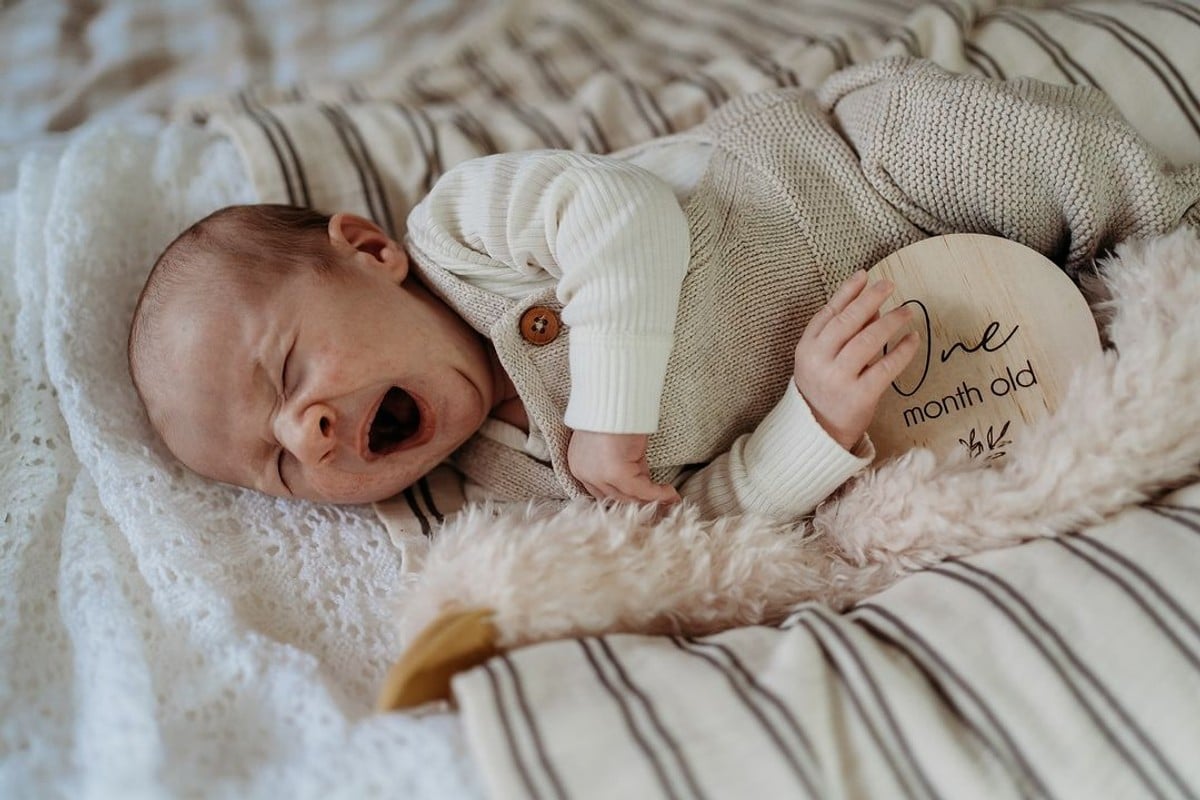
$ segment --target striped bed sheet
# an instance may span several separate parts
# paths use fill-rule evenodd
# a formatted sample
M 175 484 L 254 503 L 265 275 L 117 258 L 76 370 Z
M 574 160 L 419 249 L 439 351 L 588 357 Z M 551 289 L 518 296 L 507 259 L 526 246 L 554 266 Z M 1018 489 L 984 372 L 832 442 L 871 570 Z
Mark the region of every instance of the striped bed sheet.
M 176 115 L 220 126 L 240 145 L 261 200 L 341 209 L 369 216 L 394 233 L 402 233 L 406 214 L 445 170 L 462 160 L 492 152 L 542 148 L 611 152 L 693 126 L 728 97 L 773 86 L 814 86 L 840 67 L 878 57 L 905 54 L 929 57 L 948 69 L 1004 78 L 1027 76 L 1056 83 L 1092 85 L 1105 91 L 1153 144 L 1177 164 L 1196 160 L 1200 152 L 1200 58 L 1193 43 L 1200 32 L 1200 5 L 1192 0 L 1055 4 L 1047 8 L 1010 7 L 987 0 L 940 0 L 924 4 L 909 0 L 850 0 L 836 4 L 804 0 L 754 0 L 735 4 L 714 0 L 690 5 L 678 0 L 559 1 L 514 2 L 510 13 L 481 20 L 437 56 L 414 66 L 408 60 L 367 80 L 320 85 L 258 86 L 233 95 L 203 98 L 178 105 Z
M 1195 798 L 1200 791 L 1200 551 L 1200 486 L 1190 486 L 1084 532 L 941 564 L 915 575 L 839 616 L 816 604 L 800 609 L 779 628 L 744 628 L 701 639 L 621 635 L 542 644 L 515 651 L 455 679 L 455 690 L 475 753 L 494 797 L 565 798 L 624 797 L 652 798 L 847 797 L 892 798 Z

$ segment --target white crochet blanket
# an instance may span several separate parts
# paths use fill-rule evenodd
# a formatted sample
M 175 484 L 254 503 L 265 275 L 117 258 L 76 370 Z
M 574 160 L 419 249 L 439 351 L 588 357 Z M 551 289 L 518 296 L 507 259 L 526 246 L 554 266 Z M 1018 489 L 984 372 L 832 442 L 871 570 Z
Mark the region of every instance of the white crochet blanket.
M 452 797 L 480 795 L 456 716 L 373 716 L 368 705 L 396 648 L 386 595 L 398 578 L 399 555 L 369 511 L 288 504 L 209 483 L 185 472 L 149 441 L 125 367 L 126 322 L 149 260 L 187 222 L 219 204 L 251 199 L 232 149 L 196 129 L 163 129 L 159 121 L 143 118 L 78 132 L 58 159 L 58 146 L 24 158 L 15 189 L 0 198 L 0 443 L 0 797 Z

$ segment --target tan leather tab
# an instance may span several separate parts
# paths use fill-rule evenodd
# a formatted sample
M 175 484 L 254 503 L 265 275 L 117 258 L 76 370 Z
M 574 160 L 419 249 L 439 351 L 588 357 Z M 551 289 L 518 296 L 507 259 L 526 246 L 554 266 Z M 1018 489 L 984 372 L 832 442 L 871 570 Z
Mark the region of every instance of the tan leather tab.
M 430 702 L 450 699 L 450 682 L 453 676 L 481 664 L 499 652 L 496 644 L 498 633 L 492 621 L 493 613 L 490 609 L 474 609 L 463 611 L 451 611 L 442 613 L 420 633 L 389 671 L 376 701 L 376 709 L 380 711 L 408 709 Z

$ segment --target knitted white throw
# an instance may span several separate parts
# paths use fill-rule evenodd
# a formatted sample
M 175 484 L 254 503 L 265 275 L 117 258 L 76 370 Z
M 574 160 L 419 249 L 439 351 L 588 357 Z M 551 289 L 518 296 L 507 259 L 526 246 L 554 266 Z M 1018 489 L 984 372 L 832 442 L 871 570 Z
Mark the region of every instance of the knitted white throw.
M 798 603 L 818 599 L 839 608 L 879 591 L 910 572 L 948 558 L 1077 530 L 1197 475 L 1200 452 L 1200 313 L 1200 234 L 1186 226 L 1165 237 L 1121 245 L 1093 289 L 1112 294 L 1096 308 L 1114 348 L 1080 365 L 1058 411 L 1025 432 L 1003 466 L 984 468 L 959 451 L 940 459 L 924 449 L 911 451 L 852 482 L 840 496 L 820 507 L 811 522 L 787 529 L 747 517 L 703 524 L 685 510 L 657 522 L 647 513 L 580 503 L 556 512 L 536 505 L 517 510 L 476 509 L 441 530 L 424 555 L 422 568 L 410 575 L 398 607 L 403 637 L 410 638 L 443 608 L 494 608 L 502 645 L 510 647 L 566 636 L 614 632 L 705 634 L 736 626 L 781 620 Z
M 472 797 L 481 795 L 456 717 L 444 714 L 421 718 L 373 715 L 370 702 L 397 645 L 386 598 L 399 574 L 400 557 L 368 508 L 338 509 L 283 502 L 211 483 L 181 469 L 156 443 L 139 409 L 125 366 L 126 327 L 139 286 L 155 254 L 187 223 L 222 204 L 254 199 L 235 153 L 194 128 L 160 132 L 161 122 L 143 121 L 77 132 L 61 157 L 48 151 L 25 159 L 15 191 L 0 195 L 0 609 L 0 798 L 288 797 Z

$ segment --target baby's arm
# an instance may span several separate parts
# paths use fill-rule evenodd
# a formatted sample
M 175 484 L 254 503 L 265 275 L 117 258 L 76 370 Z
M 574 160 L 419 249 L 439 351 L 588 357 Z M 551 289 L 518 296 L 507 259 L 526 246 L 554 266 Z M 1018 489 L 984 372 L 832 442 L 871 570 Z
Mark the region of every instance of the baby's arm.
M 911 334 L 880 358 L 882 348 L 903 326 L 911 314 L 904 305 L 882 315 L 879 309 L 893 288 L 885 280 L 869 285 L 864 271 L 849 278 L 811 320 L 796 347 L 794 375 L 778 404 L 753 432 L 738 437 L 730 448 L 681 484 L 679 493 L 697 506 L 704 517 L 753 512 L 786 522 L 804 516 L 854 474 L 871 463 L 875 452 L 865 434 L 882 394 L 911 359 L 916 349 L 916 337 Z
M 618 159 L 563 151 L 540 151 L 497 155 L 463 163 L 447 173 L 409 217 L 409 244 L 474 284 L 516 299 L 552 284 L 563 307 L 562 318 L 571 328 L 569 356 L 571 391 L 564 422 L 575 431 L 567 457 L 572 472 L 593 495 L 642 500 L 674 499 L 674 489 L 655 485 L 644 468 L 645 436 L 657 429 L 659 404 L 671 347 L 679 293 L 691 252 L 686 219 L 669 186 L 648 171 Z
M 1003 82 L 970 75 L 951 74 L 931 63 L 898 57 L 839 72 L 822 86 L 818 95 L 861 160 L 865 176 L 880 194 L 916 225 L 930 234 L 973 232 L 1000 235 L 1036 249 L 1074 272 L 1101 250 L 1125 238 L 1160 234 L 1178 224 L 1190 211 L 1192 222 L 1200 222 L 1200 166 L 1176 170 L 1146 143 L 1103 93 L 1086 86 L 1063 87 L 1026 79 Z

